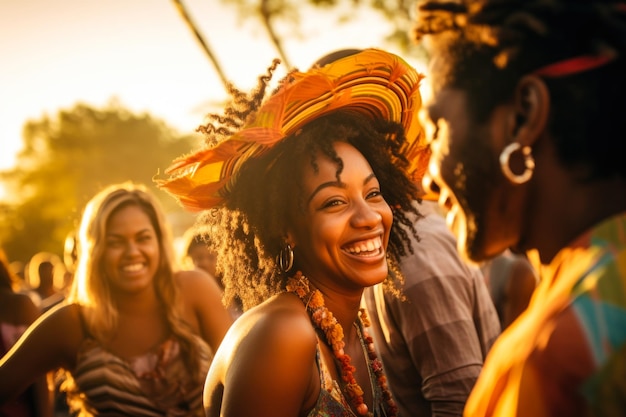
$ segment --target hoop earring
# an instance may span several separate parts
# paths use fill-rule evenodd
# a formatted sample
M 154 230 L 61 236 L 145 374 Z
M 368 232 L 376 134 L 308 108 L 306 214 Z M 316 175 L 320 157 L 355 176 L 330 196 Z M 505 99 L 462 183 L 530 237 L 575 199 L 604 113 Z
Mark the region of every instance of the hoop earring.
M 509 181 L 515 184 L 522 184 L 530 180 L 533 174 L 535 166 L 535 162 L 532 153 L 532 149 L 528 146 L 523 147 L 517 142 L 512 142 L 504 148 L 500 155 L 499 160 L 502 172 Z M 518 175 L 512 172 L 510 168 L 510 158 L 512 154 L 520 149 L 523 155 L 525 168 L 524 172 Z
M 286 244 L 281 250 L 278 255 L 276 262 L 283 273 L 287 273 L 292 269 L 294 260 L 294 254 L 292 249 L 290 245 Z

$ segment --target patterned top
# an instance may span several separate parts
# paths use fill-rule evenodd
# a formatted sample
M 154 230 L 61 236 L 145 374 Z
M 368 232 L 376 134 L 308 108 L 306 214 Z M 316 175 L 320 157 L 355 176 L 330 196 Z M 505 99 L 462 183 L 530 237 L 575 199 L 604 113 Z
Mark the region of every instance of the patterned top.
M 530 302 L 528 309 L 499 338 L 490 353 L 474 390 L 469 398 L 465 413 L 467 417 L 500 416 L 542 416 L 626 415 L 626 278 L 626 212 L 600 223 L 559 252 L 550 265 L 540 268 L 541 281 Z
M 307 415 L 307 417 L 356 417 L 349 405 L 349 403 L 343 394 L 337 381 L 332 379 L 328 366 L 322 356 L 318 345 L 316 351 L 316 360 L 320 374 L 321 387 L 318 399 L 314 407 Z M 374 403 L 376 404 L 373 417 L 385 417 L 386 415 L 382 401 L 382 395 L 372 372 L 370 372 L 371 386 L 375 388 L 374 397 Z M 368 389 L 364 386 L 363 389 Z
M 383 363 L 390 387 L 401 416 L 414 417 L 429 417 L 437 415 L 456 416 L 462 415 L 466 400 L 479 374 L 488 351 L 500 333 L 500 323 L 480 270 L 463 262 L 458 253 L 454 236 L 446 226 L 445 218 L 438 213 L 437 202 L 424 202 L 417 207 L 425 217 L 414 223 L 421 241 L 412 241 L 414 253 L 400 259 L 400 267 L 405 278 L 405 284 L 402 288 L 406 301 L 385 292 L 380 285 L 367 289 L 363 295 L 371 321 L 371 331 L 377 350 Z
M 178 341 L 173 338 L 166 340 L 155 350 L 129 360 L 123 359 L 109 351 L 92 338 L 85 339 L 79 353 L 76 366 L 72 373 L 67 373 L 67 379 L 63 384 L 62 389 L 67 391 L 68 403 L 74 415 L 81 417 L 104 416 L 165 416 L 169 417 L 186 416 L 204 416 L 202 401 L 203 384 L 196 381 L 202 381 L 208 370 L 212 356 L 210 347 L 198 336 L 197 342 L 201 348 L 201 363 L 196 380 L 190 376 L 182 358 Z

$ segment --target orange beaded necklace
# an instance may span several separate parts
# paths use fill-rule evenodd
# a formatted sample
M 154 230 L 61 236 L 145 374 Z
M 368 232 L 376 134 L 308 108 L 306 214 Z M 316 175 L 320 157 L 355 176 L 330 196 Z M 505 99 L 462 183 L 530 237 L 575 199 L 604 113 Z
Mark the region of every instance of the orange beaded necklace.
M 323 331 L 327 343 L 332 349 L 335 357 L 341 367 L 342 379 L 344 383 L 344 390 L 357 413 L 362 416 L 372 416 L 363 400 L 363 390 L 358 384 L 353 374 L 355 367 L 351 365 L 351 357 L 344 352 L 344 331 L 331 311 L 326 307 L 322 293 L 318 289 L 311 290 L 308 279 L 299 271 L 294 276 L 289 278 L 286 287 L 287 291 L 294 293 L 304 302 L 314 325 Z M 358 335 L 367 350 L 367 356 L 368 364 L 374 373 L 378 385 L 382 392 L 383 400 L 387 408 L 387 415 L 391 417 L 397 417 L 397 407 L 388 388 L 386 377 L 383 371 L 382 363 L 378 359 L 374 347 L 373 339 L 364 329 L 370 325 L 365 309 L 360 308 L 360 318 L 363 329 L 361 334 L 360 326 L 356 325 Z

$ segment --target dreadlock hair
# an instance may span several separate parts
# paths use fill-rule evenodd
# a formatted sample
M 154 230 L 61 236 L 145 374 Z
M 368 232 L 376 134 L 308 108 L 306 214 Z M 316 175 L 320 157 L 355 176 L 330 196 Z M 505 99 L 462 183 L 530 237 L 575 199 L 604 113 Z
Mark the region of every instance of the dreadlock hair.
M 244 92 L 240 90 L 232 84 L 228 84 L 228 93 L 230 97 L 230 101 L 224 109 L 223 114 L 211 113 L 206 116 L 208 120 L 206 124 L 199 126 L 196 131 L 203 134 L 207 147 L 212 147 L 236 133 L 253 117 L 256 111 L 260 106 L 265 96 L 274 72 L 280 63 L 280 60 L 274 59 L 271 66 L 267 68 L 267 73 L 258 77 L 257 88 L 248 93 Z M 283 79 L 285 80 L 290 76 L 288 75 Z
M 551 108 L 548 126 L 562 162 L 567 167 L 584 166 L 590 171 L 587 180 L 626 176 L 626 166 L 621 159 L 625 153 L 626 131 L 625 103 L 626 89 L 626 2 L 613 0 L 473 0 L 453 1 L 427 0 L 419 3 L 414 35 L 417 41 L 428 35 L 427 47 L 439 57 L 441 83 L 453 88 L 464 90 L 472 105 L 468 110 L 477 123 L 484 122 L 495 106 L 511 97 L 520 78 L 550 64 L 564 60 L 584 56 L 607 56 L 613 58 L 609 63 L 593 69 L 564 76 L 543 78 L 550 92 Z
M 405 139 L 403 125 L 379 118 L 369 118 L 354 112 L 337 110 L 312 121 L 285 138 L 261 155 L 250 159 L 242 165 L 235 182 L 223 205 L 203 213 L 199 219 L 199 225 L 210 225 L 215 237 L 210 245 L 217 255 L 217 269 L 224 283 L 224 302 L 227 306 L 238 296 L 245 311 L 284 289 L 287 275 L 278 268 L 276 257 L 284 245 L 285 235 L 290 222 L 302 214 L 306 203 L 303 193 L 303 169 L 307 164 L 317 171 L 317 155 L 323 155 L 336 163 L 338 180 L 343 170 L 343 162 L 336 153 L 333 144 L 339 140 L 349 143 L 365 156 L 382 186 L 382 195 L 391 208 L 394 218 L 388 248 L 390 273 L 384 284 L 392 293 L 399 295 L 397 282 L 402 282 L 402 275 L 397 265 L 398 258 L 412 251 L 409 233 L 418 238 L 413 223 L 420 215 L 413 203 L 417 198 L 418 190 L 406 173 L 408 162 L 401 151 Z M 250 96 L 248 111 L 239 111 L 247 117 L 260 105 L 258 92 L 266 87 L 269 77 L 260 78 L 258 90 Z M 297 268 L 297 258 L 293 267 Z

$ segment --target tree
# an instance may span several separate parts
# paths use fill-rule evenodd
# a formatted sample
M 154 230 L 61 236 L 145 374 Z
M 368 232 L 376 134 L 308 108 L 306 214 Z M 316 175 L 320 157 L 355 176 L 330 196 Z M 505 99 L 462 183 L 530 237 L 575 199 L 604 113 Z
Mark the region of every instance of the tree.
M 421 56 L 422 52 L 420 48 L 416 48 L 411 35 L 413 22 L 412 13 L 417 4 L 417 0 L 308 0 L 308 3 L 319 8 L 324 8 L 339 14 L 337 22 L 350 21 L 352 16 L 351 9 L 362 7 L 369 8 L 380 13 L 386 19 L 392 23 L 392 30 L 387 36 L 385 40 L 397 46 L 406 54 L 412 54 L 417 56 Z M 297 7 L 298 0 L 290 0 L 294 3 L 291 7 Z M 245 1 L 243 0 L 229 0 L 232 1 Z
M 182 0 L 173 0 L 174 5 L 182 19 L 184 20 L 187 26 L 191 31 L 212 64 L 220 79 L 226 91 L 228 91 L 230 83 L 222 67 L 208 42 L 199 30 L 196 24 L 192 18 Z
M 393 29 L 384 40 L 399 47 L 404 53 L 423 58 L 423 50 L 415 45 L 411 38 L 412 20 L 412 9 L 417 6 L 415 0 L 307 0 L 308 5 L 328 11 L 329 21 L 339 24 L 351 21 L 354 10 L 361 7 L 370 8 L 382 14 L 382 16 L 391 22 Z M 283 36 L 300 36 L 298 30 L 301 19 L 302 0 L 222 0 L 223 3 L 233 5 L 244 19 L 258 19 L 267 33 L 270 40 L 286 65 L 291 68 L 290 62 L 283 47 Z M 290 32 L 282 35 L 276 28 L 277 23 L 284 23 L 288 25 Z
M 11 199 L 0 205 L 0 239 L 10 259 L 25 262 L 37 251 L 62 252 L 65 236 L 77 226 L 85 203 L 104 186 L 129 180 L 145 184 L 155 192 L 172 218 L 184 217 L 183 211 L 171 197 L 154 186 L 152 178 L 170 164 L 173 159 L 201 144 L 200 136 L 180 135 L 162 121 L 145 114 L 134 114 L 113 101 L 104 108 L 98 109 L 79 103 L 73 109 L 59 111 L 55 117 L 44 116 L 39 120 L 28 121 L 23 128 L 23 150 L 18 154 L 15 168 L 1 173 L 0 177 Z

